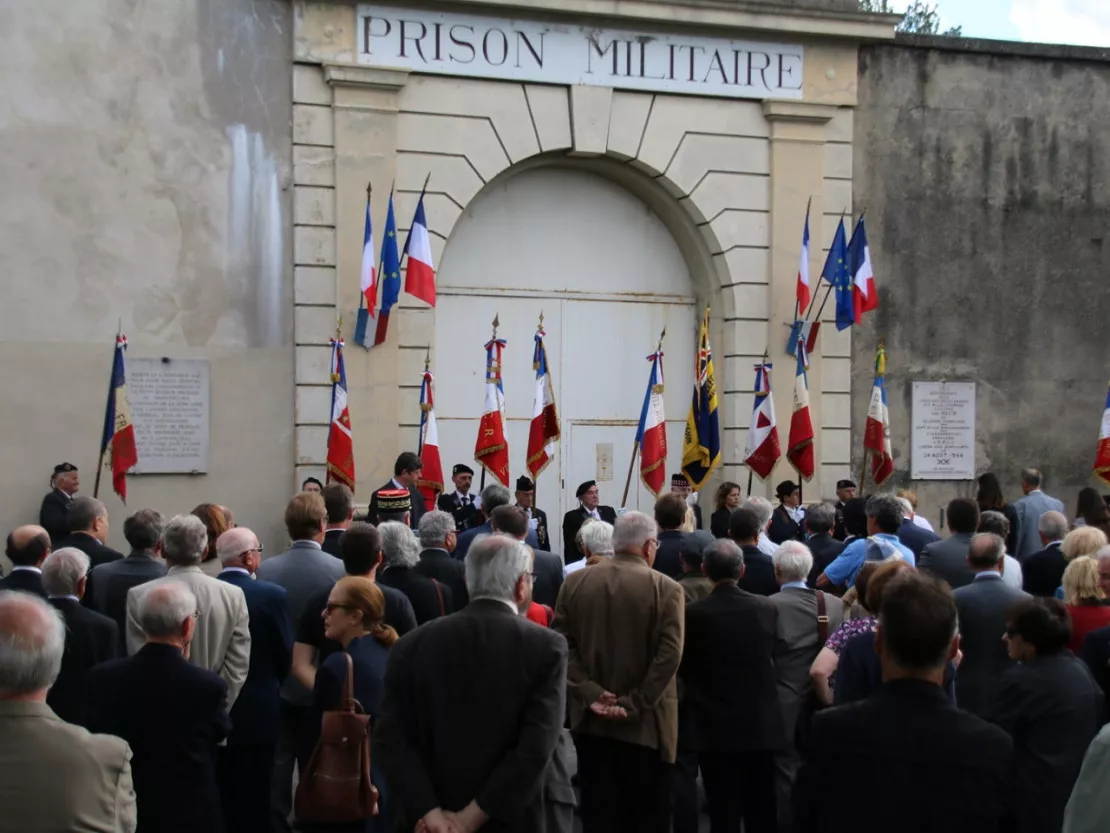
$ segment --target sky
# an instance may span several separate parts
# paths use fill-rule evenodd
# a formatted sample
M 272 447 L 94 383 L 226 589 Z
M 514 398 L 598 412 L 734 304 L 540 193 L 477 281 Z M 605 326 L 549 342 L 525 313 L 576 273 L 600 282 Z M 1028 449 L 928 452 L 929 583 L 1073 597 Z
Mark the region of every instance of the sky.
M 965 36 L 997 39 L 1110 47 L 1110 0 L 931 0 L 936 6 L 941 16 L 944 28 L 961 25 Z M 906 0 L 898 0 L 893 4 L 899 8 L 905 8 Z

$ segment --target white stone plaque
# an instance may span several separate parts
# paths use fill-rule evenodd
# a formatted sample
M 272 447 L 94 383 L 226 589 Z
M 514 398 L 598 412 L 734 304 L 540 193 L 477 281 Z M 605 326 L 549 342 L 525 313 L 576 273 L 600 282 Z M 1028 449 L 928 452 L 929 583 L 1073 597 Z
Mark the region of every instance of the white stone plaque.
M 570 85 L 582 85 L 722 97 L 801 99 L 803 83 L 803 46 L 676 33 L 636 32 L 552 22 L 480 16 L 413 7 L 400 8 L 370 3 L 357 6 L 357 59 L 360 64 L 424 73 Z
M 911 457 L 912 478 L 916 480 L 975 480 L 975 382 L 937 382 L 913 381 Z
M 210 366 L 208 360 L 141 358 L 128 358 L 126 363 L 127 385 L 136 437 L 138 464 L 132 471 L 138 474 L 165 473 L 202 473 L 207 471 L 209 446 Z
M 612 443 L 595 443 L 596 465 L 595 479 L 599 482 L 609 482 L 613 480 L 613 466 L 614 452 Z

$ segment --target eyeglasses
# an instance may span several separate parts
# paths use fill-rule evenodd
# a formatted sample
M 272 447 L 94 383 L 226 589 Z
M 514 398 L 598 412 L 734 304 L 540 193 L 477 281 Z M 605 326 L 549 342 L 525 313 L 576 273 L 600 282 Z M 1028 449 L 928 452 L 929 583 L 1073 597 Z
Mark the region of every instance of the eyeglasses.
M 325 607 L 323 614 L 326 615 L 334 612 L 335 610 L 340 609 L 350 612 L 356 610 L 353 606 L 345 604 L 328 602 Z

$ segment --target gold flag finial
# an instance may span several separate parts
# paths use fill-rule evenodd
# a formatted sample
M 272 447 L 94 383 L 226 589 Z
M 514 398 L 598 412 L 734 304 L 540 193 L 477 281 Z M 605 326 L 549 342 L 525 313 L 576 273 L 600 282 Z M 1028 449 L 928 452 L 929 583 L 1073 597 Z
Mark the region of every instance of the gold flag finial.
M 368 201 L 372 195 L 372 182 L 368 182 L 366 190 Z
M 540 311 L 539 318 L 538 329 L 541 330 L 543 329 L 544 318 L 544 314 L 542 310 Z
M 427 349 L 425 361 L 425 372 L 427 373 L 430 368 L 430 347 Z
M 665 337 L 666 331 L 666 326 L 664 326 L 661 332 L 658 343 L 657 350 L 661 352 L 662 348 L 663 341 Z
M 493 334 L 493 338 L 496 339 L 497 331 L 499 327 L 499 313 L 495 315 L 492 324 Z

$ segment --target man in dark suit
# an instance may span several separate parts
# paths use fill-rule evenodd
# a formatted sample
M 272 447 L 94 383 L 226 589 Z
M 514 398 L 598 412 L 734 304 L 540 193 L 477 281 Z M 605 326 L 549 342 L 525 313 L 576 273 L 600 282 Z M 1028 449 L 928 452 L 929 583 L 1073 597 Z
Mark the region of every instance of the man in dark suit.
M 43 563 L 42 581 L 50 602 L 62 615 L 66 624 L 65 650 L 60 672 L 47 697 L 47 703 L 60 718 L 71 724 L 87 727 L 88 675 L 94 666 L 116 658 L 120 651 L 119 629 L 114 621 L 82 606 L 80 601 L 85 592 L 89 558 L 84 553 L 73 548 L 62 548 L 52 552 Z
M 803 540 L 802 524 L 804 520 L 804 512 L 799 505 L 801 491 L 799 486 L 792 481 L 787 480 L 778 484 L 776 488 L 776 495 L 781 503 L 774 509 L 767 535 L 773 543 L 780 544 L 788 540 Z
M 703 571 L 714 584 L 714 591 L 705 599 L 688 606 L 685 616 L 685 637 L 679 676 L 684 686 L 680 709 L 680 735 L 683 747 L 697 752 L 707 797 L 713 831 L 739 833 L 742 822 L 745 833 L 775 833 L 774 753 L 785 745 L 784 729 L 777 697 L 774 659 L 777 635 L 778 608 L 771 601 L 738 588 L 744 569 L 743 553 L 735 542 L 723 539 L 713 542 L 703 554 Z
M 437 509 L 451 514 L 456 524 L 456 532 L 461 533 L 480 523 L 480 499 L 470 492 L 474 471 L 466 464 L 455 464 L 452 470 L 452 479 L 456 490 L 450 494 L 440 494 L 437 503 Z
M 687 503 L 680 494 L 672 492 L 661 496 L 655 503 L 654 516 L 659 528 L 658 540 L 659 544 L 653 565 L 654 569 L 677 581 L 682 574 L 680 559 L 681 554 L 687 546 L 687 534 L 681 530 L 685 517 Z
M 771 596 L 778 592 L 778 584 L 775 579 L 773 563 L 770 557 L 763 553 L 757 546 L 761 525 L 759 516 L 751 509 L 741 506 L 731 515 L 729 533 L 731 540 L 741 547 L 745 566 L 744 575 L 740 578 L 739 587 L 747 592 L 763 596 Z
M 951 537 L 925 546 L 916 567 L 947 582 L 952 589 L 965 586 L 973 580 L 975 572 L 967 563 L 967 555 L 971 540 L 979 526 L 979 509 L 977 503 L 969 498 L 956 498 L 949 502 L 947 510 L 947 521 Z
M 133 774 L 138 806 L 138 829 L 170 833 L 193 833 L 200 830 L 221 833 L 225 829 L 216 777 L 216 744 L 226 737 L 232 726 L 223 708 L 228 684 L 217 674 L 190 664 L 182 657 L 194 635 L 197 601 L 191 590 L 181 582 L 167 582 L 150 590 L 141 600 L 138 614 L 147 642 L 134 656 L 96 666 L 89 674 L 89 730 L 121 737 L 129 743 L 134 753 Z
M 655 519 L 638 512 L 628 512 L 616 520 L 612 540 L 614 555 L 568 575 L 557 602 L 553 628 L 566 636 L 569 645 L 567 684 L 570 700 L 570 727 L 578 753 L 583 833 L 666 833 L 671 825 L 671 771 L 677 752 L 678 722 L 676 674 L 682 654 L 685 597 L 679 584 L 651 567 L 658 546 Z
M 533 600 L 537 603 L 553 609 L 564 579 L 561 560 L 552 553 L 533 548 L 535 556 L 533 568 Z M 526 536 L 530 530 L 528 520 L 523 510 L 515 506 L 502 506 L 494 510 L 490 519 L 493 532 L 501 533 L 527 544 Z
M 564 562 L 568 565 L 583 558 L 583 554 L 578 547 L 576 541 L 577 532 L 589 517 L 614 525 L 618 514 L 612 507 L 599 505 L 599 491 L 596 481 L 590 480 L 579 485 L 576 491 L 576 497 L 580 503 L 579 508 L 568 511 L 564 516 L 562 527 L 563 534 Z
M 376 574 L 376 581 L 379 587 L 391 587 L 404 594 L 411 603 L 418 626 L 433 619 L 449 614 L 454 611 L 451 589 L 445 585 L 416 571 L 420 550 L 419 542 L 408 527 L 397 522 L 386 522 L 377 526 L 381 537 L 382 563 Z
M 958 706 L 983 718 L 987 718 L 996 698 L 1001 676 L 1012 664 L 1002 637 L 1006 630 L 1008 612 L 1017 601 L 1029 598 L 1028 594 L 1005 585 L 1001 573 L 1006 540 L 996 534 L 982 533 L 972 537 L 968 553 L 968 564 L 976 571 L 974 581 L 954 592 L 958 612 L 963 656 L 956 678 L 956 693 Z
M 233 728 L 218 757 L 223 812 L 229 831 L 248 833 L 268 833 L 270 826 L 270 789 L 279 724 L 281 686 L 290 669 L 293 638 L 284 588 L 268 582 L 252 580 L 261 560 L 261 547 L 255 534 L 244 526 L 224 532 L 215 543 L 223 568 L 218 579 L 239 587 L 243 591 L 248 609 L 251 649 L 248 676 L 229 714 Z
M 951 591 L 933 578 L 908 569 L 891 580 L 883 594 L 875 645 L 881 657 L 883 684 L 870 698 L 817 713 L 813 718 L 810 746 L 795 789 L 796 833 L 852 833 L 859 830 L 862 816 L 833 810 L 866 782 L 866 829 L 879 831 L 913 830 L 952 833 L 999 833 L 1010 830 L 1008 816 L 1011 804 L 1009 781 L 1015 748 L 1009 735 L 981 719 L 958 708 L 945 696 L 942 686 L 946 665 L 958 653 L 957 610 Z
M 1058 600 L 1033 597 L 1022 602 L 1010 611 L 1004 637 L 1010 657 L 1016 661 L 1002 676 L 990 719 L 1013 736 L 1016 757 L 1011 777 L 1015 795 L 1015 832 L 1036 833 L 1061 830 L 1066 805 L 1078 776 L 1088 746 L 1102 725 L 1105 701 L 1088 668 L 1066 648 L 1073 629 L 1066 606 Z
M 1022 563 L 1023 589 L 1031 595 L 1043 597 L 1054 597 L 1056 591 L 1062 584 L 1062 577 L 1068 563 L 1061 551 L 1062 542 L 1068 531 L 1068 520 L 1063 514 L 1055 511 L 1047 511 L 1038 519 L 1038 532 L 1043 546 L 1041 550 L 1027 557 Z
M 813 565 L 811 572 L 807 579 L 808 586 L 815 587 L 817 578 L 843 551 L 845 544 L 830 534 L 834 527 L 836 517 L 834 508 L 826 503 L 817 503 L 807 507 L 804 525 L 807 535 L 805 543 L 812 555 Z
M 493 528 L 490 519 L 494 511 L 499 507 L 509 505 L 511 501 L 509 490 L 499 483 L 492 483 L 484 488 L 481 495 L 482 513 L 484 517 L 484 522 L 471 528 L 457 537 L 457 544 L 452 556 L 459 561 L 464 561 L 470 546 L 478 536 L 492 534 Z M 528 529 L 525 543 L 535 549 L 539 549 L 538 539 L 533 529 Z
M 421 458 L 413 452 L 403 452 L 397 459 L 394 466 L 394 477 L 380 487 L 371 497 L 368 513 L 368 520 L 375 524 L 383 521 L 397 518 L 381 518 L 379 512 L 378 491 L 407 490 L 410 494 L 411 502 L 409 526 L 416 528 L 425 510 L 424 498 L 417 488 L 423 468 Z
M 70 533 L 68 537 L 61 541 L 53 541 L 54 548 L 72 547 L 80 550 L 88 555 L 93 569 L 101 564 L 123 559 L 122 554 L 106 545 L 109 532 L 109 519 L 107 509 L 103 502 L 87 496 L 79 496 L 71 502 L 67 515 L 67 521 Z
M 451 557 L 451 552 L 455 549 L 456 543 L 455 519 L 445 511 L 435 510 L 422 516 L 418 531 L 419 539 L 422 550 L 419 561 L 414 569 L 420 574 L 440 582 L 450 588 L 455 612 L 461 610 L 469 601 L 464 563 Z
M 327 514 L 327 526 L 321 546 L 322 550 L 338 558 L 338 541 L 343 532 L 349 527 L 353 520 L 354 512 L 353 494 L 346 485 L 339 483 L 331 483 L 322 490 L 321 495 L 324 501 Z
M 899 540 L 913 552 L 915 559 L 920 559 L 925 546 L 938 542 L 942 540 L 936 533 L 918 525 L 914 520 L 915 514 L 912 503 L 907 498 L 896 498 L 903 508 L 905 513 L 903 520 L 896 534 Z
M 77 467 L 69 463 L 63 463 L 55 466 L 51 481 L 51 490 L 43 499 L 40 511 L 40 524 L 47 532 L 52 542 L 57 543 L 67 537 L 69 533 L 67 514 L 70 505 L 79 488 L 79 475 Z
M 517 506 L 525 512 L 528 518 L 530 527 L 536 534 L 539 550 L 551 552 L 551 543 L 547 517 L 545 512 L 535 507 L 534 503 L 535 495 L 535 483 L 528 477 L 522 476 L 517 479 L 515 497 Z
M 128 557 L 99 565 L 90 572 L 83 604 L 115 621 L 119 629 L 120 655 L 126 654 L 126 620 L 127 596 L 130 589 L 151 580 L 160 578 L 166 574 L 166 566 L 159 557 L 164 521 L 163 516 L 154 509 L 140 509 L 124 521 L 124 536 L 132 548 Z
M 468 557 L 469 594 L 475 599 L 460 613 L 431 622 L 397 643 L 390 652 L 380 715 L 375 727 L 374 754 L 383 767 L 404 829 L 412 831 L 421 820 L 431 831 L 483 829 L 494 833 L 532 833 L 543 828 L 538 799 L 562 729 L 565 713 L 567 654 L 566 640 L 553 630 L 534 626 L 519 614 L 528 599 L 531 580 L 526 549 L 506 536 L 492 536 L 474 545 Z M 505 596 L 505 579 L 512 579 L 512 597 Z
M 24 592 L 46 598 L 46 593 L 43 588 L 41 566 L 51 551 L 51 541 L 47 532 L 43 527 L 35 525 L 26 525 L 17 528 L 8 535 L 5 553 L 13 565 L 11 573 L 0 581 L 0 589 Z

